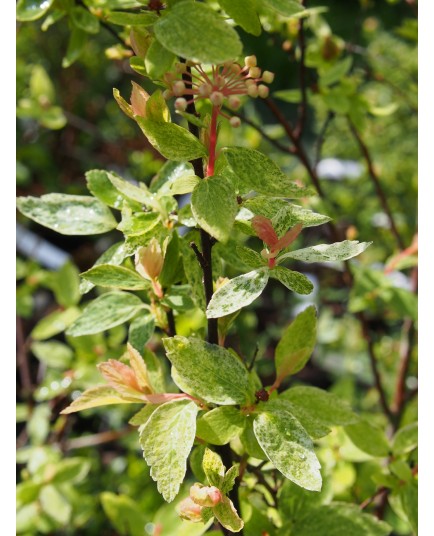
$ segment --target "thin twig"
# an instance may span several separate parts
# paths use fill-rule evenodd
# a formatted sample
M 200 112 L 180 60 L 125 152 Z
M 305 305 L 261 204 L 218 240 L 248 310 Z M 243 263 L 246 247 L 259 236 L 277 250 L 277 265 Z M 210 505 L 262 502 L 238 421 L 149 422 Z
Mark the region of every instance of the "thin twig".
M 166 314 L 167 315 L 168 327 L 168 335 L 173 338 L 176 334 L 176 328 L 173 310 L 169 309 Z
M 375 170 L 371 156 L 368 148 L 352 121 L 348 118 L 348 123 L 351 131 L 354 137 L 357 142 L 368 167 L 368 172 L 374 185 L 376 192 L 384 211 L 388 218 L 391 230 L 400 248 L 404 250 L 405 246 L 403 239 L 402 239 L 398 230 L 388 202 L 385 194 L 383 190 L 378 176 Z
M 301 101 L 298 108 L 298 119 L 294 134 L 298 140 L 302 135 L 306 121 L 307 111 L 307 97 L 306 74 L 305 54 L 306 48 L 304 29 L 304 23 L 305 19 L 301 18 L 299 22 L 299 30 L 298 34 L 300 54 L 299 75 L 301 94 Z M 304 0 L 300 3 L 304 6 Z
M 76 438 L 70 440 L 65 443 L 65 451 L 73 450 L 75 449 L 91 447 L 115 441 L 133 432 L 135 429 L 129 426 L 119 430 L 111 430 L 91 435 L 84 436 Z
M 28 399 L 33 389 L 33 387 L 28 357 L 29 341 L 25 339 L 21 318 L 17 317 L 16 320 L 17 355 L 17 366 L 19 371 L 21 383 L 23 391 L 23 396 Z

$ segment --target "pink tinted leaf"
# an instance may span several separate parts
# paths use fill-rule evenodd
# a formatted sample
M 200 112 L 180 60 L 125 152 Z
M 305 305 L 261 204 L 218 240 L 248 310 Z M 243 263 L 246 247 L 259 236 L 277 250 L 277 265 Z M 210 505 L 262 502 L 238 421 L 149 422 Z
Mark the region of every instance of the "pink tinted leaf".
M 300 233 L 303 227 L 302 223 L 298 223 L 281 238 L 272 246 L 272 252 L 277 252 L 289 246 L 297 237 Z
M 278 241 L 278 237 L 272 225 L 271 221 L 263 216 L 257 215 L 252 218 L 251 224 L 254 230 L 259 238 L 263 240 L 267 246 L 274 246 Z

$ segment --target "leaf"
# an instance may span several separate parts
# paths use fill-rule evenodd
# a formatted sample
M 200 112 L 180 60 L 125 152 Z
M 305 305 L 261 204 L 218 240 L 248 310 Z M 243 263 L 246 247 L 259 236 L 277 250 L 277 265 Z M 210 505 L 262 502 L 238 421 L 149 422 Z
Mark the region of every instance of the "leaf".
M 261 152 L 255 150 L 242 147 L 227 147 L 222 150 L 230 167 L 235 174 L 237 179 L 237 187 L 241 193 L 247 193 L 253 190 L 258 193 L 289 198 L 298 198 L 308 195 L 309 191 L 305 188 L 299 187 L 287 177 L 273 161 Z
M 142 354 L 144 352 L 145 344 L 149 341 L 153 334 L 155 329 L 155 322 L 153 316 L 149 314 L 150 315 L 139 316 L 132 321 L 129 328 L 128 339 L 129 343 L 137 350 Z
M 417 536 L 418 532 L 418 487 L 416 481 L 406 483 L 399 491 L 399 494 L 401 499 L 402 507 L 410 525 L 416 536 Z
M 324 436 L 331 432 L 330 426 L 344 426 L 350 424 L 357 423 L 359 419 L 358 415 L 353 412 L 348 404 L 333 394 L 318 388 L 309 386 L 295 386 L 283 392 L 279 395 L 279 400 L 284 400 L 289 402 L 289 411 L 296 417 L 312 438 L 316 439 Z
M 158 19 L 158 17 L 155 13 L 151 12 L 132 13 L 119 11 L 111 11 L 107 16 L 107 21 L 113 24 L 124 26 L 150 26 L 155 23 Z
M 239 276 L 232 279 L 214 293 L 208 305 L 206 313 L 208 318 L 217 318 L 227 315 L 248 305 L 254 301 L 263 291 L 269 279 L 269 271 L 267 267 L 264 267 Z
M 245 0 L 219 0 L 219 3 L 226 13 L 239 25 L 247 32 L 259 37 L 261 31 L 261 26 L 260 21 L 252 2 L 246 5 Z
M 279 266 L 275 266 L 270 272 L 270 276 L 278 280 L 285 286 L 289 289 L 299 294 L 305 295 L 310 294 L 313 290 L 313 285 L 311 281 L 303 274 L 299 272 L 289 270 L 289 269 Z M 279 262 L 280 257 L 278 257 L 276 262 Z
M 276 402 L 268 402 L 255 418 L 253 424 L 255 436 L 268 458 L 283 475 L 298 485 L 310 491 L 320 491 L 322 482 L 320 471 L 320 464 L 315 454 L 312 441 L 305 430 L 300 424 L 296 418 L 291 415 L 285 406 Z
M 213 507 L 213 511 L 214 515 L 217 519 L 221 525 L 228 529 L 232 532 L 237 532 L 241 531 L 244 526 L 244 522 L 239 516 L 231 500 L 227 496 L 223 496 L 222 501 Z
M 166 48 L 156 39 L 154 39 L 149 48 L 145 57 L 145 67 L 149 77 L 152 79 L 160 79 L 164 74 L 170 70 L 176 58 L 176 56 Z
M 122 263 L 125 258 L 126 254 L 123 242 L 119 242 L 114 244 L 99 257 L 95 263 L 94 267 L 102 264 L 119 265 Z M 90 291 L 95 285 L 89 281 L 82 280 L 80 284 L 80 292 L 84 294 Z
M 18 0 L 16 8 L 16 16 L 17 20 L 22 21 L 31 21 L 36 20 L 40 18 L 47 13 L 54 1 L 55 0 Z
M 289 89 L 287 90 L 281 90 L 273 92 L 273 97 L 274 97 L 285 102 L 294 103 L 300 103 L 302 99 L 301 89 Z
M 229 443 L 235 437 L 241 434 L 244 428 L 245 422 L 245 418 L 238 409 L 230 406 L 222 406 L 207 412 L 197 420 L 197 426 L 196 435 L 207 442 L 216 445 L 223 445 Z
M 141 183 L 141 187 L 135 185 L 112 173 L 107 173 L 107 177 L 116 190 L 122 194 L 123 196 L 140 204 L 143 204 L 157 210 L 159 207 L 158 202 L 153 194 L 150 193 L 144 183 Z
M 186 161 L 205 156 L 207 153 L 206 149 L 198 139 L 187 130 L 175 124 L 151 120 L 139 117 L 135 117 L 137 122 L 150 143 L 163 156 L 168 159 L 178 161 Z
M 309 263 L 318 262 L 334 262 L 347 260 L 362 253 L 372 242 L 362 242 L 345 240 L 345 241 L 329 244 L 322 244 L 290 252 L 279 257 L 277 261 L 279 263 L 288 258 L 299 260 Z
M 49 341 L 47 342 L 33 342 L 31 345 L 31 350 L 38 360 L 44 363 L 50 367 L 65 370 L 67 369 L 73 358 L 74 354 L 70 347 L 58 341 Z
M 56 300 L 58 304 L 64 307 L 70 307 L 78 304 L 81 296 L 80 291 L 80 282 L 78 269 L 71 261 L 67 261 L 58 271 L 54 276 L 52 285 L 51 287 L 55 294 Z
M 234 189 L 230 182 L 225 178 L 220 176 L 213 176 L 200 181 L 194 189 L 191 198 L 191 205 L 193 214 L 199 225 L 212 236 L 218 240 L 224 243 L 229 239 L 235 218 L 238 211 L 238 205 Z
M 327 534 L 335 536 L 386 536 L 390 534 L 391 530 L 389 526 L 384 522 L 371 515 L 363 513 L 357 505 L 345 503 L 331 503 L 331 504 L 320 506 L 310 510 L 309 515 L 305 515 L 299 520 L 287 531 L 282 531 L 282 536 L 289 536 L 289 534 L 295 534 L 298 536 L 323 536 Z
M 180 244 L 178 232 L 175 229 L 172 234 L 164 255 L 164 261 L 162 269 L 158 277 L 159 282 L 163 288 L 171 286 L 181 278 L 180 273 L 182 274 L 182 261 L 180 257 Z
M 95 285 L 106 287 L 116 288 L 128 290 L 140 290 L 149 288 L 149 282 L 144 279 L 135 271 L 125 267 L 106 264 L 100 264 L 102 265 L 95 266 L 89 270 L 80 274 L 82 278 L 86 279 Z
M 119 495 L 109 492 L 104 492 L 100 494 L 101 503 L 105 513 L 121 536 L 143 536 L 143 528 L 147 522 L 147 518 L 138 503 L 126 495 Z
M 58 488 L 52 485 L 47 485 L 42 488 L 39 497 L 39 501 L 42 511 L 61 525 L 64 525 L 68 523 L 71 517 L 72 511 L 72 507 L 67 498 L 62 494 Z
M 74 25 L 78 28 L 90 34 L 94 34 L 98 33 L 100 28 L 99 19 L 89 11 L 85 8 L 80 6 L 76 6 L 69 11 L 69 15 Z
M 233 488 L 235 484 L 236 479 L 239 475 L 240 470 L 240 466 L 239 464 L 235 464 L 226 471 L 221 487 L 221 488 L 222 493 L 228 494 Z
M 418 423 L 416 422 L 407 425 L 400 429 L 398 431 L 394 437 L 392 447 L 392 451 L 395 456 L 407 453 L 416 448 L 418 444 Z
M 294 0 L 263 0 L 264 4 L 271 9 L 275 11 L 280 15 L 286 17 L 290 17 L 298 14 L 304 10 L 304 8 L 298 1 Z
M 159 406 L 155 404 L 147 404 L 140 410 L 135 414 L 133 416 L 128 422 L 131 426 L 141 426 L 145 424 L 149 419 L 152 414 Z
M 80 310 L 76 307 L 71 307 L 65 310 L 57 310 L 43 318 L 39 321 L 33 329 L 30 335 L 31 335 L 32 339 L 41 341 L 42 340 L 48 339 L 62 332 L 70 326 L 80 315 Z
M 193 251 L 189 244 L 191 240 L 186 240 L 187 237 L 183 237 L 180 241 L 180 247 L 183 266 L 187 280 L 192 290 L 192 297 L 198 307 L 203 311 L 206 307 L 206 303 L 203 283 L 202 282 L 203 272 Z
M 285 330 L 276 348 L 275 354 L 276 380 L 278 386 L 286 376 L 295 374 L 304 368 L 312 353 L 316 342 L 316 331 L 317 327 L 316 310 L 314 306 L 310 306 L 298 315 Z
M 220 15 L 207 5 L 186 1 L 174 4 L 166 16 L 160 18 L 154 26 L 155 35 L 162 45 L 173 53 L 186 59 L 194 60 L 203 63 L 211 63 L 216 64 L 235 59 L 242 54 L 242 45 L 237 32 L 226 23 Z
M 180 336 L 169 338 L 164 338 L 163 343 L 166 350 L 168 359 L 176 370 L 177 374 L 176 382 L 180 389 L 189 394 L 202 398 L 208 402 L 222 405 L 245 404 L 249 395 L 249 383 L 247 370 L 238 357 L 224 348 L 192 337 L 187 338 Z
M 152 415 L 143 427 L 140 436 L 140 441 L 146 461 L 151 468 L 151 476 L 157 483 L 157 488 L 167 502 L 171 502 L 178 493 L 185 476 L 187 465 L 187 459 L 193 445 L 194 441 L 198 408 L 195 403 L 187 400 L 176 400 L 161 405 Z
M 83 52 L 87 42 L 88 36 L 86 32 L 82 30 L 77 27 L 72 27 L 65 56 L 63 57 L 62 62 L 62 67 L 67 68 L 71 66 L 80 57 Z
M 167 161 L 162 167 L 155 178 L 153 180 L 150 186 L 151 192 L 157 192 L 161 195 L 174 195 L 184 193 L 182 190 L 187 189 L 191 191 L 200 180 L 200 177 L 195 176 L 193 166 L 188 162 L 179 162 Z
M 207 479 L 210 486 L 214 486 L 220 489 L 223 483 L 225 474 L 225 466 L 224 466 L 220 456 L 209 448 L 205 448 L 202 462 L 202 466 Z
M 122 207 L 123 202 L 125 198 L 113 185 L 109 178 L 111 176 L 116 176 L 115 173 L 103 170 L 94 169 L 86 172 L 85 175 L 87 183 L 87 187 L 90 192 L 108 206 L 120 210 Z
M 385 457 L 389 454 L 390 448 L 384 430 L 369 423 L 366 421 L 362 420 L 358 423 L 346 426 L 345 431 L 352 442 L 361 450 L 374 457 Z
M 24 215 L 42 225 L 60 233 L 66 235 L 88 235 L 104 233 L 113 229 L 117 226 L 117 222 L 108 208 L 102 203 L 94 197 L 62 194 L 57 194 L 45 194 L 39 198 L 33 197 L 19 197 L 17 201 L 17 207 Z
M 120 291 L 115 291 L 102 295 L 87 305 L 82 313 L 67 330 L 66 334 L 74 337 L 102 332 L 116 326 L 122 324 L 137 314 L 144 306 L 143 302 L 135 295 Z
M 100 385 L 88 389 L 85 391 L 66 408 L 60 414 L 68 414 L 83 410 L 107 405 L 131 403 L 131 401 L 120 396 L 118 392 L 111 387 L 106 385 Z
M 332 85 L 333 83 L 340 82 L 345 76 L 351 68 L 353 61 L 352 56 L 349 56 L 344 59 L 336 63 L 325 71 L 320 73 L 320 85 L 325 86 Z
M 236 253 L 240 260 L 248 266 L 254 268 L 259 268 L 262 266 L 266 265 L 266 260 L 257 252 L 249 248 L 242 246 L 236 246 Z

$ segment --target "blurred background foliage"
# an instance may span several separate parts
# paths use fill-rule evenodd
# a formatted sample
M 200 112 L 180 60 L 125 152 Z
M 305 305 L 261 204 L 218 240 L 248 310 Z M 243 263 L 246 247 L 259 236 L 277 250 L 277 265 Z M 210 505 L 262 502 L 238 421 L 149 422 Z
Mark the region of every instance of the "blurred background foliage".
M 305 298 L 284 291 L 277 282 L 268 285 L 266 293 L 236 319 L 230 342 L 249 360 L 257 350 L 256 362 L 262 379 L 272 381 L 274 349 L 284 326 L 306 305 L 314 302 L 319 312 L 319 338 L 311 363 L 290 381 L 326 388 L 344 398 L 378 427 L 380 438 L 372 438 L 373 449 L 338 429 L 318 443 L 326 485 L 317 502 L 344 501 L 362 504 L 383 488 L 388 491 L 365 506 L 389 522 L 397 535 L 415 534 L 415 502 L 417 394 L 416 319 L 417 258 L 414 237 L 417 231 L 417 4 L 410 0 L 308 0 L 308 8 L 322 7 L 305 22 L 306 55 L 307 125 L 302 141 L 310 160 L 315 166 L 324 195 L 308 199 L 305 206 L 331 216 L 344 237 L 374 242 L 361 259 L 354 262 L 354 281 L 350 292 L 340 269 L 310 264 L 307 274 L 315 283 L 315 294 Z M 108 410 L 88 410 L 77 416 L 59 416 L 59 412 L 84 389 L 100 382 L 95 364 L 108 358 L 122 356 L 127 330 L 122 325 L 104 334 L 74 338 L 65 337 L 62 332 L 80 313 L 79 273 L 91 267 L 100 254 L 117 241 L 116 232 L 96 238 L 62 236 L 18 216 L 17 299 L 17 420 L 18 534 L 133 535 L 155 534 L 160 519 L 165 519 L 164 535 L 201 535 L 202 526 L 186 527 L 156 491 L 139 448 L 135 430 L 126 424 L 133 410 L 115 406 Z M 129 35 L 123 26 L 111 24 L 101 15 L 115 9 L 147 5 L 127 0 L 57 0 L 44 3 L 20 0 L 17 44 L 17 195 L 39 195 L 50 192 L 86 194 L 84 175 L 88 169 L 112 169 L 125 178 L 148 183 L 164 163 L 133 122 L 121 113 L 112 95 L 113 86 L 128 96 L 133 79 L 152 92 L 155 87 L 130 69 L 130 48 L 121 44 Z M 259 65 L 277 74 L 270 90 L 283 115 L 295 124 L 300 100 L 298 22 L 274 17 L 264 21 L 266 30 L 256 37 L 239 30 L 246 54 L 256 54 Z M 307 168 L 290 152 L 284 130 L 264 103 L 252 100 L 241 109 L 245 121 L 238 130 L 222 125 L 221 144 L 246 146 L 266 152 L 293 178 L 309 185 Z M 404 399 L 396 427 L 404 437 L 385 466 L 385 456 L 391 455 L 383 430 L 393 433 L 381 408 L 372 367 L 372 352 L 376 358 L 387 401 L 393 406 L 405 356 Z M 303 505 L 312 500 L 288 481 L 281 491 L 282 516 L 294 514 L 294 496 Z M 245 534 L 256 534 L 267 510 L 258 492 L 257 504 L 253 500 Z M 308 228 L 298 240 L 301 247 L 331 240 L 326 226 Z M 178 333 L 186 335 L 204 325 L 203 315 L 177 316 Z M 371 174 L 379 180 L 402 243 L 398 243 Z M 50 5 L 44 17 L 31 22 L 36 3 Z M 357 314 L 363 310 L 371 342 L 368 346 Z M 149 343 L 156 352 L 161 348 L 158 334 L 154 334 Z M 374 452 L 380 441 L 386 441 L 386 451 Z M 237 267 L 227 264 L 227 276 L 235 275 Z M 254 494 L 255 481 L 246 481 L 247 488 Z

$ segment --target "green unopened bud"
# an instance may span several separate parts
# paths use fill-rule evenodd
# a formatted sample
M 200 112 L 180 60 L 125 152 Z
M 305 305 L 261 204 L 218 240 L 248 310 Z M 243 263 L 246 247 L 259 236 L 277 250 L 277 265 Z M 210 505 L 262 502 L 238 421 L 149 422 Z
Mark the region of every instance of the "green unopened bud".
M 244 63 L 245 61 L 245 66 L 249 68 L 254 67 L 256 67 L 257 63 L 257 59 L 255 55 L 253 55 L 245 57 Z
M 204 486 L 199 483 L 197 483 L 190 487 L 190 496 L 193 501 L 197 504 L 204 507 L 213 507 L 220 503 L 222 499 L 222 493 L 217 487 L 213 486 Z
M 179 80 L 175 82 L 174 82 L 172 86 L 172 90 L 174 95 L 179 97 L 183 95 L 186 89 L 185 83 L 183 81 Z
M 240 65 L 235 63 L 233 63 L 230 67 L 230 71 L 235 74 L 236 74 L 240 73 L 241 69 L 242 69 Z
M 179 515 L 182 519 L 187 520 L 193 522 L 202 522 L 202 515 L 201 517 L 202 506 L 197 504 L 189 497 L 179 503 L 177 510 Z
M 175 100 L 175 104 L 174 105 L 176 110 L 183 111 L 185 111 L 187 107 L 187 101 L 185 98 L 181 97 L 180 97 Z
M 266 86 L 262 84 L 260 84 L 257 89 L 258 89 L 258 93 L 259 97 L 263 98 L 267 98 L 269 94 L 269 88 Z
M 234 116 L 232 117 L 231 117 L 229 121 L 230 125 L 234 128 L 236 128 L 240 127 L 241 123 L 241 121 L 239 117 Z
M 261 75 L 262 70 L 258 67 L 253 67 L 249 69 L 249 74 L 251 78 L 259 78 Z
M 247 92 L 249 96 L 254 98 L 258 97 L 258 87 L 254 84 L 247 86 Z
M 269 71 L 264 71 L 262 75 L 262 79 L 264 83 L 271 84 L 274 80 L 275 74 Z
M 215 91 L 211 93 L 210 98 L 211 103 L 215 106 L 220 106 L 222 105 L 224 100 L 224 96 L 223 93 L 216 91 Z

